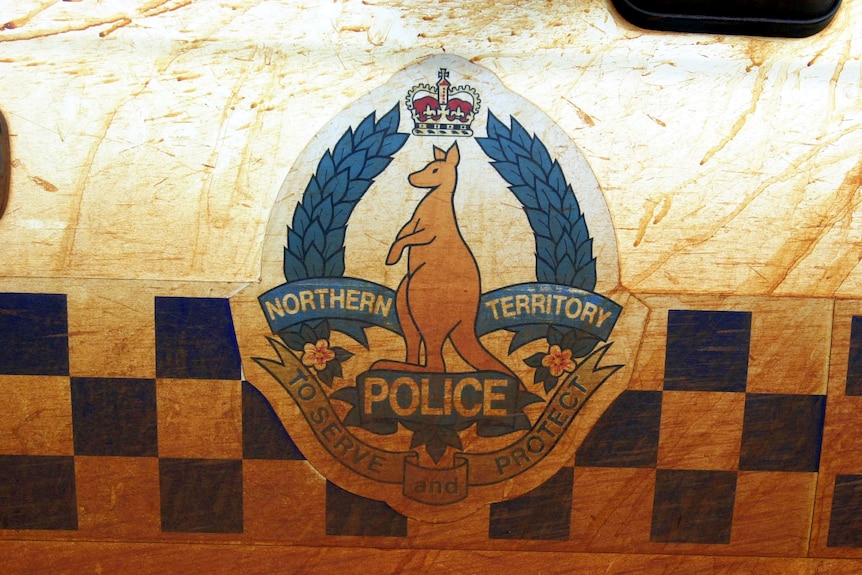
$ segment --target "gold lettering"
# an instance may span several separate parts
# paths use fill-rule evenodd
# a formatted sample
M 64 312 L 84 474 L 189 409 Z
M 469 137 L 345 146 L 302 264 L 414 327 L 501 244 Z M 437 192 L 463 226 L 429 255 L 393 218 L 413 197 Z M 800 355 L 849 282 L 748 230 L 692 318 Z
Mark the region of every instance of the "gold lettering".
M 499 315 L 498 313 L 497 306 L 500 300 L 498 298 L 485 302 L 486 307 L 490 307 L 493 313 L 494 319 L 499 319 Z
M 541 294 L 532 294 L 532 312 L 535 316 L 541 313 L 547 313 L 544 308 L 545 308 L 546 295 Z
M 514 296 L 507 296 L 500 299 L 502 309 L 502 313 L 504 317 L 515 317 L 514 306 Z
M 411 378 L 405 377 L 399 377 L 392 385 L 389 391 L 389 398 L 391 407 L 394 413 L 402 417 L 407 417 L 414 413 L 419 406 L 420 398 L 420 392 L 418 386 Z M 401 387 L 405 387 L 409 388 L 411 396 L 409 406 L 405 408 L 400 405 L 397 398 L 397 392 Z
M 359 311 L 359 305 L 360 291 L 356 290 L 348 289 L 347 292 L 347 300 L 346 309 L 353 311 Z
M 478 392 L 482 393 L 482 387 L 478 380 L 474 378 L 467 377 L 459 381 L 455 387 L 453 400 L 455 410 L 464 417 L 472 417 L 478 415 L 482 408 L 481 403 L 475 402 L 472 408 L 468 409 L 464 406 L 462 399 L 462 395 L 465 387 L 471 387 Z
M 582 305 L 580 299 L 576 298 L 570 298 L 566 304 L 565 309 L 566 316 L 569 318 L 576 319 L 581 313 L 582 309 Z M 573 303 L 577 304 L 577 311 L 572 313 L 571 308 Z
M 601 326 L 605 320 L 609 318 L 612 314 L 613 312 L 612 311 L 604 312 L 603 308 L 599 308 L 599 314 L 597 324 L 596 322 L 596 327 L 601 327 Z
M 308 309 L 314 310 L 316 309 L 314 304 L 313 297 L 314 294 L 311 291 L 305 290 L 299 292 L 302 310 L 304 312 Z
M 372 414 L 373 404 L 385 400 L 387 397 L 387 383 L 385 379 L 369 377 L 364 381 L 364 414 Z
M 559 315 L 561 312 L 562 302 L 566 300 L 568 296 L 562 295 L 552 295 L 553 298 L 556 302 L 555 315 Z
M 271 320 L 275 320 L 275 313 L 280 317 L 284 317 L 285 313 L 279 300 L 275 298 L 274 302 L 267 300 L 265 304 L 267 312 Z
M 519 294 L 515 296 L 515 300 L 516 314 L 521 315 L 522 313 L 526 314 L 530 314 L 529 304 L 530 306 L 530 299 L 528 295 L 524 294 Z
M 329 300 L 331 309 L 335 309 L 336 305 L 342 309 L 344 309 L 345 305 L 345 289 L 339 289 L 336 296 L 336 290 L 330 288 L 329 293 Z
M 429 403 L 430 401 L 430 384 L 429 379 L 423 378 L 421 381 L 421 392 L 422 398 L 421 413 L 424 415 L 443 415 L 443 407 L 431 407 Z
M 495 389 L 505 388 L 506 384 L 506 380 L 492 380 L 485 380 L 485 392 L 483 398 L 484 399 L 483 403 L 484 415 L 489 416 L 503 416 L 507 415 L 506 410 L 492 407 L 492 401 L 505 400 L 505 394 L 501 393 L 494 393 Z
M 287 293 L 282 299 L 282 303 L 285 310 L 288 314 L 293 315 L 300 311 L 300 302 L 296 295 L 291 293 Z M 292 307 L 289 302 L 292 302 Z
M 320 309 L 326 309 L 325 299 L 325 295 L 330 291 L 324 288 L 325 289 L 315 289 L 314 291 L 319 297 L 319 303 Z
M 373 313 L 374 299 L 374 294 L 371 292 L 362 291 L 361 298 L 359 309 L 361 311 L 367 307 L 368 313 Z
M 381 313 L 384 317 L 388 317 L 391 308 L 393 297 L 385 298 L 378 294 L 375 305 L 374 313 L 380 315 Z
M 589 323 L 595 323 L 595 315 L 598 310 L 597 306 L 591 302 L 587 302 L 583 307 L 583 313 L 581 314 L 581 318 L 584 322 L 588 316 L 589 318 Z

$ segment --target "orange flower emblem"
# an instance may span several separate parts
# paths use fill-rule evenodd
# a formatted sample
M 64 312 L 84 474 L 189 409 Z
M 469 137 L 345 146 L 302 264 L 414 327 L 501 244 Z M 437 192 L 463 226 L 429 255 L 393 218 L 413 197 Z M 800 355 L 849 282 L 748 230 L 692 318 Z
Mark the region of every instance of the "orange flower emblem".
M 329 344 L 327 340 L 321 339 L 314 344 L 308 343 L 304 344 L 304 352 L 301 360 L 303 364 L 308 367 L 313 367 L 318 371 L 325 369 L 328 362 L 335 358 L 335 352 L 329 348 Z
M 564 373 L 571 373 L 576 367 L 575 362 L 571 359 L 572 351 L 568 349 L 562 350 L 557 344 L 550 347 L 549 353 L 544 356 L 542 360 L 542 365 L 549 368 L 550 374 L 555 377 L 559 377 Z

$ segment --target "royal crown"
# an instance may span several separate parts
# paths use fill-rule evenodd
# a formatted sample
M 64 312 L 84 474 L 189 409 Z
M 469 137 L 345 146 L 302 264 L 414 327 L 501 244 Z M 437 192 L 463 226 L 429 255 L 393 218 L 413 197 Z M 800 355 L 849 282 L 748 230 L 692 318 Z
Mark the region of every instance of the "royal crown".
M 480 107 L 479 94 L 469 85 L 452 87 L 448 79 L 449 71 L 442 67 L 438 73 L 437 85 L 421 84 L 411 87 L 406 98 L 406 105 L 412 116 L 414 123 L 412 134 L 422 136 L 473 136 L 471 125 Z

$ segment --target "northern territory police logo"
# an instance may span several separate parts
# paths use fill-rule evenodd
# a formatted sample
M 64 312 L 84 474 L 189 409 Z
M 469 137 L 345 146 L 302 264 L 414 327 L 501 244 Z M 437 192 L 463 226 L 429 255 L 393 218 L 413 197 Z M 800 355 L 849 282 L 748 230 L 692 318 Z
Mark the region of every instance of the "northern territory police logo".
M 283 187 L 267 237 L 284 251 L 278 271 L 268 274 L 266 254 L 263 279 L 272 286 L 257 299 L 270 330 L 275 357 L 255 359 L 289 395 L 298 417 L 282 417 L 284 425 L 315 467 L 344 488 L 381 499 L 409 516 L 439 521 L 524 492 L 558 470 L 574 453 L 564 440 L 585 401 L 621 366 L 602 364 L 622 307 L 596 290 L 618 285 L 615 239 L 605 203 L 581 154 L 547 117 L 505 88 L 487 71 L 457 57 L 432 57 L 408 68 L 342 114 L 315 139 Z

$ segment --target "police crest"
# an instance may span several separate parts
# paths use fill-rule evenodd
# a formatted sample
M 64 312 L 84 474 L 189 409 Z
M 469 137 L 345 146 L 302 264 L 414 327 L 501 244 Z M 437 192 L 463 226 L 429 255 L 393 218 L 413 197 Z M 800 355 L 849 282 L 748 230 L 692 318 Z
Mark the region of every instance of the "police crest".
M 258 299 L 275 356 L 254 358 L 289 396 L 295 417 L 282 417 L 284 425 L 305 452 L 307 441 L 312 465 L 346 489 L 384 500 L 407 516 L 432 521 L 454 519 L 489 503 L 518 495 L 559 469 L 573 454 L 569 431 L 585 401 L 620 367 L 605 359 L 622 306 L 599 292 L 612 290 L 619 283 L 614 233 L 604 200 L 582 155 L 546 116 L 504 88 L 490 72 L 459 58 L 442 55 L 414 64 L 340 115 L 309 146 L 283 186 L 268 230 L 267 243 L 280 242 L 281 266 L 264 264 L 264 281 L 270 286 Z

